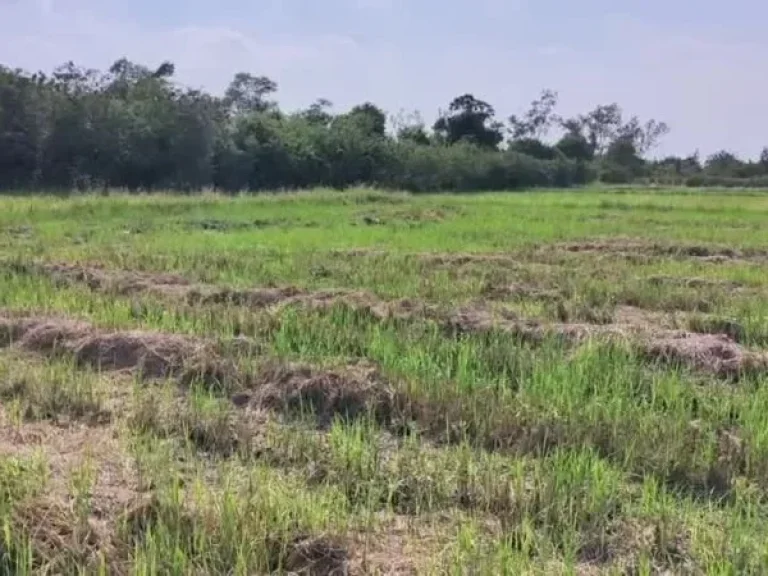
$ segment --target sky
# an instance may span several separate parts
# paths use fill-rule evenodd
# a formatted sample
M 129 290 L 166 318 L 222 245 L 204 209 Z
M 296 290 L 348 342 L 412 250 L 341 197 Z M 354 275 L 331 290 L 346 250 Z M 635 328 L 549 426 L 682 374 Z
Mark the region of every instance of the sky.
M 672 130 L 652 155 L 687 154 L 699 150 L 703 157 L 723 148 L 745 157 L 756 157 L 768 141 L 768 115 L 765 111 L 768 89 L 768 36 L 764 32 L 768 16 L 768 3 L 763 0 L 732 0 L 726 4 L 710 0 L 421 0 L 131 0 L 0 0 L 0 65 L 47 71 L 68 60 L 102 70 L 121 57 L 152 66 L 168 60 L 175 63 L 179 83 L 220 94 L 239 70 L 268 76 L 279 84 L 278 101 L 284 110 L 297 110 L 322 97 L 332 101 L 337 112 L 369 100 L 394 115 L 418 111 L 428 123 L 458 94 L 471 93 L 493 105 L 500 119 L 523 112 L 544 87 L 559 92 L 559 112 L 565 116 L 584 112 L 599 104 L 618 102 L 627 114 L 666 121 Z

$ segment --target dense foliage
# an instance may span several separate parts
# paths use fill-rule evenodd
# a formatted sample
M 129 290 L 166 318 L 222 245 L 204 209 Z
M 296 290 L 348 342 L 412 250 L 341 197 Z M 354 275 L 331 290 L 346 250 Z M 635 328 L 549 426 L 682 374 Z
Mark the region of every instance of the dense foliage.
M 278 86 L 271 79 L 238 72 L 222 97 L 184 88 L 173 82 L 174 64 L 166 63 L 154 70 L 123 59 L 114 63 L 107 72 L 83 69 L 71 63 L 59 67 L 49 76 L 0 67 L 0 189 L 92 189 L 120 187 L 132 190 L 171 189 L 194 190 L 210 187 L 230 191 L 328 186 L 340 188 L 362 184 L 416 191 L 508 189 L 539 186 L 572 186 L 598 178 L 611 182 L 626 182 L 644 178 L 706 182 L 768 176 L 768 152 L 760 162 L 746 164 L 724 152 L 701 165 L 696 158 L 647 163 L 642 157 L 667 130 L 666 125 L 652 120 L 642 125 L 635 116 L 626 122 L 618 105 L 599 106 L 587 114 L 565 119 L 554 113 L 558 95 L 546 90 L 524 115 L 510 117 L 507 125 L 497 120 L 494 107 L 469 93 L 456 97 L 429 130 L 420 120 L 401 122 L 389 131 L 386 113 L 373 104 L 365 102 L 344 113 L 334 113 L 329 101 L 320 100 L 305 110 L 292 113 L 281 111 L 273 98 Z M 553 145 L 544 139 L 551 128 L 559 134 Z

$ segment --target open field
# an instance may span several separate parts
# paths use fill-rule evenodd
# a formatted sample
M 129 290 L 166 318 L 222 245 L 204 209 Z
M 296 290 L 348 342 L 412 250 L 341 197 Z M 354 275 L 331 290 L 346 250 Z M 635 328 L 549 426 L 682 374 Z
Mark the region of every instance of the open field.
M 461 196 L 409 196 L 364 190 L 234 198 L 158 196 L 0 198 L 0 574 L 59 573 L 108 574 L 723 574 L 768 574 L 768 339 L 768 196 L 760 193 L 583 191 Z

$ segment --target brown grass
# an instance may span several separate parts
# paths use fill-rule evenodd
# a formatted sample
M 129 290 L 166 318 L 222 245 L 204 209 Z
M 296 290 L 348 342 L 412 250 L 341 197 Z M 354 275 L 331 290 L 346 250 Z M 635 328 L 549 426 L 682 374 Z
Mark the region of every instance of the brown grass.
M 25 350 L 49 355 L 70 354 L 78 364 L 88 365 L 103 370 L 135 370 L 147 378 L 163 378 L 175 376 L 184 368 L 214 356 L 211 345 L 200 340 L 178 335 L 139 331 L 123 332 L 107 332 L 98 330 L 86 323 L 63 318 L 27 316 L 1 314 L 0 319 L 0 345 L 7 346 L 12 345 Z
M 130 370 L 147 379 L 177 378 L 182 384 L 197 382 L 235 390 L 248 390 L 232 396 L 234 404 L 264 408 L 286 413 L 312 412 L 321 425 L 327 425 L 336 417 L 355 418 L 367 413 L 382 421 L 389 421 L 394 408 L 393 391 L 373 367 L 358 365 L 339 370 L 320 370 L 304 366 L 272 363 L 252 374 L 238 368 L 234 360 L 222 356 L 219 347 L 213 343 L 187 336 L 140 331 L 124 332 L 103 332 L 86 323 L 62 318 L 0 315 L 0 334 L 3 344 L 46 355 L 70 354 L 78 364 L 86 364 L 102 370 Z
M 719 247 L 700 245 L 663 243 L 640 240 L 615 238 L 578 242 L 571 242 L 551 245 L 541 249 L 541 251 L 548 252 L 594 253 L 611 254 L 623 257 L 639 256 L 675 258 L 684 259 L 694 259 L 713 262 L 720 262 L 732 260 L 746 260 L 762 262 L 768 258 L 768 252 L 758 249 L 749 249 L 741 250 L 729 247 Z
M 695 369 L 730 377 L 746 372 L 761 372 L 766 370 L 765 354 L 748 351 L 739 346 L 731 336 L 703 334 L 671 328 L 669 319 L 653 313 L 643 313 L 632 307 L 619 308 L 615 316 L 578 314 L 585 322 L 570 322 L 570 313 L 559 323 L 548 323 L 522 318 L 503 310 L 495 310 L 485 303 L 474 303 L 455 310 L 445 310 L 437 306 L 410 299 L 384 301 L 367 292 L 335 290 L 313 292 L 291 287 L 236 290 L 209 285 L 193 284 L 173 275 L 128 272 L 61 264 L 40 266 L 39 270 L 58 279 L 73 283 L 86 282 L 92 289 L 159 294 L 191 304 L 224 304 L 262 308 L 297 306 L 313 309 L 326 309 L 339 305 L 372 315 L 376 320 L 425 318 L 436 321 L 451 333 L 472 333 L 495 330 L 512 333 L 524 340 L 537 342 L 548 336 L 555 336 L 570 342 L 580 342 L 589 338 L 632 339 L 648 357 L 685 364 Z M 142 371 L 149 376 L 160 377 L 175 373 L 183 358 L 211 356 L 200 349 L 202 344 L 172 335 L 159 336 L 136 333 L 89 336 L 87 327 L 70 322 L 9 322 L 0 318 L 0 345 L 11 339 L 32 350 L 45 350 L 56 347 L 72 352 L 79 361 L 111 369 L 141 365 Z M 686 250 L 628 241 L 567 244 L 558 249 L 572 251 L 649 250 L 664 253 L 704 253 L 689 246 Z M 205 368 L 206 379 L 222 378 L 221 371 Z
M 284 413 L 299 413 L 311 411 L 320 424 L 328 425 L 338 416 L 349 419 L 370 415 L 380 422 L 389 422 L 392 418 L 395 404 L 393 391 L 373 366 L 350 366 L 343 370 L 318 370 L 307 366 L 278 364 L 272 364 L 259 372 L 258 381 L 250 398 L 250 404 Z
M 77 423 L 62 427 L 45 422 L 25 423 L 11 423 L 0 406 L 0 456 L 27 457 L 42 454 L 49 470 L 49 479 L 46 485 L 46 494 L 21 502 L 14 509 L 13 526 L 18 535 L 25 534 L 32 540 L 35 556 L 35 562 L 41 572 L 58 573 L 64 563 L 74 563 L 96 570 L 103 556 L 113 573 L 121 573 L 117 566 L 120 561 L 112 544 L 118 518 L 142 498 L 131 459 L 123 450 L 113 426 L 88 426 Z M 72 477 L 82 468 L 88 468 L 94 477 L 88 491 L 89 504 L 86 512 L 78 511 L 77 498 L 70 483 Z
M 644 351 L 652 358 L 680 363 L 705 372 L 731 378 L 750 373 L 763 373 L 768 371 L 768 357 L 765 353 L 746 350 L 725 334 L 702 334 L 683 331 L 671 332 L 655 335 L 644 347 Z

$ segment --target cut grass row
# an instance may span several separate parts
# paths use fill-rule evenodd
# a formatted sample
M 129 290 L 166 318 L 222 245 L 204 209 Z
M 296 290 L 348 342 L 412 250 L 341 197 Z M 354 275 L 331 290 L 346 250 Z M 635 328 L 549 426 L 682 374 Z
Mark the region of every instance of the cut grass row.
M 749 345 L 763 345 L 768 339 L 768 296 L 762 263 L 703 263 L 686 260 L 678 262 L 654 258 L 640 262 L 588 253 L 563 253 L 567 261 L 554 264 L 539 264 L 526 253 L 485 258 L 444 255 L 412 255 L 307 253 L 299 254 L 251 254 L 207 252 L 196 256 L 187 254 L 172 262 L 167 252 L 145 257 L 137 252 L 125 258 L 103 253 L 104 261 L 118 273 L 125 270 L 176 271 L 193 281 L 237 287 L 291 285 L 311 290 L 324 289 L 364 290 L 384 299 L 409 298 L 452 306 L 476 300 L 489 300 L 528 316 L 538 316 L 551 321 L 613 321 L 617 306 L 625 305 L 680 315 L 710 315 L 721 321 L 730 320 L 739 325 L 739 340 Z M 33 267 L 29 259 L 18 259 L 8 260 L 4 274 L 9 290 L 25 281 L 17 270 Z M 699 318 L 694 327 L 706 325 Z
M 200 443 L 182 429 L 208 429 L 211 438 L 224 439 L 227 433 L 218 423 L 236 417 L 222 400 L 197 387 L 181 400 L 172 388 L 136 388 L 121 433 L 144 486 L 152 488 L 152 498 L 116 517 L 109 543 L 74 528 L 88 525 L 97 461 L 74 468 L 62 509 L 39 497 L 49 488 L 50 466 L 42 455 L 3 458 L 0 470 L 4 481 L 3 524 L 8 527 L 5 540 L 17 573 L 39 568 L 42 543 L 52 568 L 130 569 L 131 573 L 224 573 L 287 569 L 314 548 L 313 562 L 340 560 L 366 531 L 374 540 L 393 520 L 407 515 L 415 526 L 405 535 L 413 552 L 419 553 L 418 532 L 429 532 L 436 513 L 442 516 L 441 547 L 419 551 L 434 554 L 419 566 L 426 572 L 463 571 L 470 562 L 484 574 L 528 572 L 570 573 L 591 567 L 607 573 L 628 571 L 699 570 L 712 574 L 757 573 L 763 570 L 765 530 L 762 501 L 746 486 L 724 502 L 712 502 L 682 493 L 651 475 L 638 477 L 588 447 L 561 448 L 537 457 L 492 454 L 465 443 L 444 448 L 414 436 L 396 443 L 371 421 L 337 422 L 322 436 L 301 425 L 261 424 L 250 448 L 210 459 L 212 444 Z M 43 365 L 4 356 L 4 378 L 51 383 L 51 392 L 69 388 L 71 404 L 93 397 L 81 380 L 98 377 L 62 360 Z M 61 542 L 40 542 L 25 520 L 35 513 L 34 506 L 47 506 L 73 527 Z M 27 421 L 46 417 L 45 410 L 25 411 Z M 44 401 L 48 394 L 23 394 L 28 401 Z M 80 505 L 67 508 L 67 499 Z
M 449 406 L 464 398 L 456 412 L 437 416 L 471 427 L 469 435 L 476 444 L 488 446 L 506 443 L 500 436 L 506 427 L 517 435 L 520 446 L 544 441 L 539 436 L 526 440 L 521 431 L 543 426 L 553 445 L 569 437 L 573 443 L 605 444 L 604 451 L 625 454 L 623 448 L 612 447 L 635 434 L 650 442 L 628 460 L 641 463 L 647 457 L 649 467 L 669 476 L 678 450 L 689 453 L 684 447 L 699 432 L 688 425 L 706 413 L 709 428 L 702 451 L 709 455 L 696 475 L 700 476 L 716 462 L 716 452 L 710 449 L 717 440 L 717 431 L 744 425 L 751 449 L 758 450 L 751 462 L 763 460 L 762 419 L 749 423 L 732 414 L 752 414 L 746 404 L 761 406 L 750 391 L 760 386 L 760 378 L 749 378 L 740 385 L 744 396 L 735 395 L 737 405 L 726 387 L 677 371 L 649 365 L 629 348 L 602 345 L 584 348 L 574 356 L 554 340 L 536 348 L 522 344 L 515 336 L 499 333 L 471 335 L 456 339 L 447 336 L 436 326 L 427 322 L 405 323 L 383 323 L 342 308 L 319 313 L 290 309 L 277 316 L 266 314 L 259 316 L 234 308 L 169 309 L 161 305 L 141 304 L 142 314 L 136 314 L 136 303 L 68 289 L 50 292 L 51 299 L 45 298 L 48 310 L 84 316 L 99 325 L 115 328 L 135 327 L 226 337 L 236 333 L 254 337 L 263 354 L 281 359 L 309 361 L 324 364 L 363 359 L 377 363 L 387 377 L 407 388 L 412 396 L 425 399 L 425 403 Z M 668 433 L 672 449 L 659 456 L 656 444 Z M 231 329 L 241 318 L 250 325 Z M 603 429 L 617 430 L 605 439 Z M 649 464 L 661 457 L 662 465 Z M 24 289 L 25 299 L 34 292 Z M 759 466 L 750 474 L 758 475 Z

